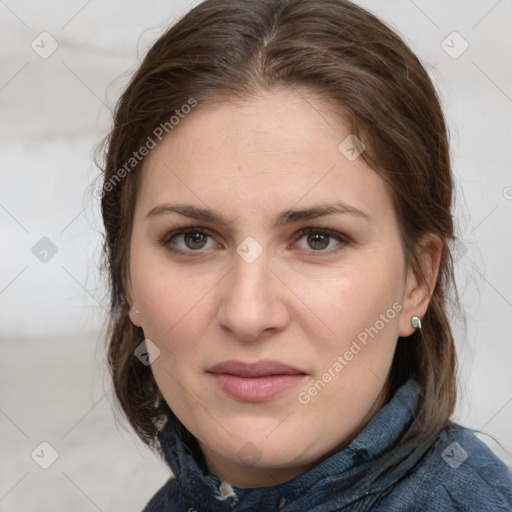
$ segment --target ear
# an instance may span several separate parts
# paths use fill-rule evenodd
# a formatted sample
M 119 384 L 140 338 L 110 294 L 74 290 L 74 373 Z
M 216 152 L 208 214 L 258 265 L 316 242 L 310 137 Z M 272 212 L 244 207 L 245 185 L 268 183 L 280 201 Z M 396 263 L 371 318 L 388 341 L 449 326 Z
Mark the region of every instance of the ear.
M 415 330 L 411 323 L 411 317 L 415 315 L 422 319 L 427 310 L 430 299 L 436 284 L 442 252 L 443 244 L 439 236 L 428 232 L 418 244 L 417 255 L 419 270 L 414 271 L 412 268 L 408 267 L 402 304 L 403 308 L 400 314 L 398 333 L 399 337 L 406 337 L 412 334 Z
M 136 305 L 133 305 L 129 311 L 129 317 L 132 323 L 133 324 L 138 327 L 142 327 L 142 325 L 140 321 L 139 312 L 136 308 Z
M 128 278 L 126 293 L 127 297 L 127 303 L 130 307 L 129 312 L 129 318 L 133 325 L 138 327 L 142 327 L 140 319 L 140 315 L 138 309 L 137 303 L 135 301 L 130 278 Z

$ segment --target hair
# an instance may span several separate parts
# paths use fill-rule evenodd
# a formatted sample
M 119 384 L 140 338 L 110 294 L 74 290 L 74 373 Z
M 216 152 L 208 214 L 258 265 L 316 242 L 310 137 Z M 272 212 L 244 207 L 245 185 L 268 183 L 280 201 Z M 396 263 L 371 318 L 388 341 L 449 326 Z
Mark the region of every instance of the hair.
M 132 353 L 145 338 L 142 329 L 133 325 L 129 318 L 130 301 L 128 294 L 130 240 L 138 186 L 144 159 L 134 161 L 134 155 L 163 125 L 169 133 L 169 120 L 176 111 L 196 100 L 199 109 L 208 103 L 245 101 L 262 92 L 285 87 L 311 94 L 340 113 L 366 148 L 361 156 L 383 179 L 391 195 L 401 234 L 406 265 L 421 277 L 419 258 L 426 235 L 434 233 L 442 242 L 439 272 L 421 328 L 406 338 L 399 338 L 385 390 L 389 399 L 400 385 L 412 377 L 418 382 L 420 390 L 419 406 L 416 412 L 416 435 L 437 433 L 447 426 L 456 402 L 456 353 L 447 311 L 449 292 L 455 288 L 452 256 L 448 245 L 453 239 L 454 226 L 451 212 L 453 185 L 446 125 L 438 97 L 428 74 L 418 59 L 399 36 L 371 13 L 346 0 L 206 0 L 194 8 L 166 31 L 151 47 L 117 103 L 112 130 L 105 144 L 101 206 L 105 229 L 104 262 L 110 285 L 110 308 L 107 333 L 109 366 L 118 403 L 138 435 L 147 445 L 154 446 L 164 424 L 169 424 L 184 435 L 191 436 L 166 403 L 156 384 L 150 367 L 142 364 Z

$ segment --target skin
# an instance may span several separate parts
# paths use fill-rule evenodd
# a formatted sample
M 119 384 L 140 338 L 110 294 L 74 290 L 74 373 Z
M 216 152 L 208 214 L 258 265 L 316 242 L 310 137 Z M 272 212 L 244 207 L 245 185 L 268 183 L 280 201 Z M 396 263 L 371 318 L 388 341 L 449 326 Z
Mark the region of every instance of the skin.
M 303 473 L 353 439 L 384 404 L 385 386 L 398 336 L 412 335 L 411 315 L 424 316 L 437 277 L 441 243 L 433 237 L 419 258 L 428 284 L 423 286 L 405 264 L 400 235 L 390 196 L 380 176 L 359 157 L 351 163 L 337 148 L 350 133 L 349 126 L 333 115 L 317 98 L 284 89 L 260 94 L 241 104 L 213 103 L 199 105 L 147 156 L 137 197 L 130 251 L 130 299 L 134 310 L 129 317 L 161 351 L 151 367 L 162 394 L 179 419 L 198 440 L 210 473 L 241 487 L 254 487 L 279 484 Z M 300 385 L 263 402 L 243 402 L 227 395 L 217 387 L 206 370 L 218 362 L 234 359 L 254 362 L 261 359 L 278 360 L 307 373 Z M 306 405 L 298 400 L 299 393 L 306 391 L 348 350 L 359 333 L 371 326 L 397 302 L 402 308 Z M 274 226 L 274 218 L 286 209 L 301 209 L 340 201 L 367 213 L 368 219 L 345 212 Z M 181 203 L 214 210 L 230 221 L 228 226 L 213 221 L 193 219 L 174 212 L 146 216 L 152 208 L 165 203 Z M 248 236 L 256 240 L 263 252 L 250 264 L 235 251 Z M 320 239 L 300 233 L 303 228 L 329 229 L 348 239 L 344 244 L 334 237 Z M 185 226 L 204 227 L 212 236 L 196 235 L 196 239 L 181 235 L 172 238 L 172 231 Z

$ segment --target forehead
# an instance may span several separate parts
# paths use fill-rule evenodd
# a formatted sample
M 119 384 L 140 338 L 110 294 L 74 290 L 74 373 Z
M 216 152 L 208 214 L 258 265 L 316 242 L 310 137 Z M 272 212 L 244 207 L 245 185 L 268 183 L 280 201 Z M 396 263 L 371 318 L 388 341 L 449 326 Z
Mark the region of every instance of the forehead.
M 351 135 L 349 126 L 317 98 L 290 90 L 263 93 L 242 103 L 211 103 L 200 105 L 180 122 L 179 126 L 151 151 L 145 161 L 137 204 L 146 211 L 157 203 L 178 199 L 203 206 L 219 208 L 236 216 L 263 210 L 267 212 L 296 205 L 305 206 L 311 203 L 345 201 L 365 210 L 385 210 L 392 205 L 383 180 L 362 158 L 348 159 L 340 144 Z

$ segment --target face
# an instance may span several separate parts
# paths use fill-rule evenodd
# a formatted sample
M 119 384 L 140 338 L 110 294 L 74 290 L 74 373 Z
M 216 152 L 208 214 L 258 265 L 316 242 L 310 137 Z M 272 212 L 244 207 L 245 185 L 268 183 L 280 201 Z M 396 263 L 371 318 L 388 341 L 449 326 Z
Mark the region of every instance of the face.
M 384 384 L 389 372 L 398 336 L 411 335 L 410 315 L 422 315 L 418 285 L 406 267 L 392 201 L 381 177 L 361 159 L 340 151 L 339 145 L 351 133 L 348 127 L 312 97 L 285 90 L 264 93 L 240 105 L 215 103 L 199 106 L 146 157 L 136 204 L 130 251 L 130 294 L 132 305 L 131 319 L 154 345 L 152 371 L 165 400 L 186 428 L 197 438 L 211 473 L 243 487 L 277 484 L 300 474 L 352 440 L 383 404 Z

